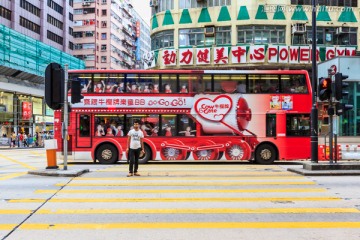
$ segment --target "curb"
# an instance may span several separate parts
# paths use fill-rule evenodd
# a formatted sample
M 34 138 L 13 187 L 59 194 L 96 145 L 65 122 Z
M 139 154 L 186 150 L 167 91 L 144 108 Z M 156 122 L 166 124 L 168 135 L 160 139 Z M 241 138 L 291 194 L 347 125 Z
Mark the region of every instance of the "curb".
M 360 170 L 331 170 L 333 171 L 323 170 L 314 171 L 304 169 L 296 168 L 288 168 L 287 170 L 291 172 L 292 172 L 306 176 L 359 176 L 360 174 Z
M 34 170 L 28 171 L 28 174 L 43 176 L 47 176 L 62 177 L 77 177 L 85 173 L 89 172 L 89 169 L 71 170 L 63 170 L 53 169 L 50 169 L 46 170 Z

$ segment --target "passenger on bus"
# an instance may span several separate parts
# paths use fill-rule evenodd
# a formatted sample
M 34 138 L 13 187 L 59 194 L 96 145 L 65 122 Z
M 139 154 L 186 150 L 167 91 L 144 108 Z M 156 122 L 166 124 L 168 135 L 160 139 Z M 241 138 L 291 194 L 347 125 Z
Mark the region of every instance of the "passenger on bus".
M 127 92 L 131 92 L 132 89 L 129 82 L 126 84 L 126 90 Z
M 189 126 L 187 126 L 185 130 L 186 131 L 181 131 L 178 133 L 183 134 L 186 136 L 196 136 L 194 134 L 190 134 L 197 131 L 195 130 L 191 130 L 191 127 Z
M 102 81 L 96 84 L 94 91 L 96 93 L 104 93 L 105 89 L 105 84 L 103 80 Z
M 169 84 L 166 84 L 164 85 L 165 93 L 172 93 L 171 86 Z
M 138 93 L 138 87 L 134 82 L 131 86 L 131 93 Z
M 152 129 L 152 133 L 151 136 L 158 136 L 158 130 L 159 130 L 157 126 Z
M 146 130 L 148 130 L 148 129 L 145 124 L 142 124 L 141 127 L 141 131 L 143 132 L 144 136 L 148 136 L 148 134 Z
M 124 83 L 122 82 L 120 83 L 119 84 L 119 85 L 116 91 L 118 93 L 123 93 L 124 91 Z
M 242 82 L 238 82 L 237 84 L 237 88 L 235 89 L 237 89 L 237 93 L 246 93 L 246 84 Z
M 188 93 L 188 91 L 186 85 L 184 85 L 186 84 L 182 85 L 182 87 L 180 91 L 180 93 Z
M 165 124 L 163 128 L 164 130 L 165 128 L 165 136 L 172 136 L 171 127 L 170 125 Z
M 111 84 L 107 84 L 105 89 L 105 93 L 114 93 L 114 92 L 117 87 L 117 85 L 112 83 Z
M 119 125 L 117 128 L 116 136 L 124 136 L 123 130 L 122 129 L 122 125 Z
M 158 84 L 154 84 L 154 87 L 152 92 L 155 93 L 159 93 L 159 85 Z
M 114 135 L 111 128 L 108 128 L 107 131 L 106 136 L 114 136 Z
M 98 124 L 97 127 L 97 129 L 95 133 L 95 136 L 105 136 L 105 134 L 104 127 L 100 124 Z
M 144 88 L 143 93 L 150 93 L 150 90 L 148 85 L 145 85 Z
M 91 80 L 89 80 L 88 84 L 83 83 L 85 84 L 83 84 L 83 88 L 81 89 L 81 93 L 87 93 L 89 91 L 91 84 Z

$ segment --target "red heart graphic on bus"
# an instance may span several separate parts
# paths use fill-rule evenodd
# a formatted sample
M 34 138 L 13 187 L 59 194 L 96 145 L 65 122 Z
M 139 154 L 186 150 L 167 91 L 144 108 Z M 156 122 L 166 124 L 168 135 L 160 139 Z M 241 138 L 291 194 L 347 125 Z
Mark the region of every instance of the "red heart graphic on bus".
M 229 96 L 225 95 L 221 95 L 212 100 L 212 99 L 207 98 L 202 98 L 198 99 L 195 103 L 195 109 L 197 113 L 200 116 L 205 119 L 212 121 L 219 122 L 223 120 L 223 119 L 230 110 L 232 107 L 232 100 Z

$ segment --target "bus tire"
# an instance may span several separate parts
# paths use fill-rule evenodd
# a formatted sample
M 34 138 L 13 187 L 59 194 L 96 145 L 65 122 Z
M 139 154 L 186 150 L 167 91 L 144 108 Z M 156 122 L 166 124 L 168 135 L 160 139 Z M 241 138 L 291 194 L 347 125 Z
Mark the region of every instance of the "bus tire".
M 265 143 L 263 144 L 262 144 L 256 148 L 255 157 L 255 162 L 259 164 L 271 164 L 275 161 L 276 155 L 276 150 L 274 146 L 270 144 Z
M 96 157 L 100 164 L 113 164 L 117 162 L 118 160 L 118 151 L 114 145 L 110 144 L 101 144 L 96 151 Z
M 148 162 L 151 158 L 152 154 L 152 150 L 150 148 L 147 144 L 144 144 L 144 149 L 145 153 L 143 157 L 141 159 L 139 156 L 139 162 L 140 164 L 144 164 Z

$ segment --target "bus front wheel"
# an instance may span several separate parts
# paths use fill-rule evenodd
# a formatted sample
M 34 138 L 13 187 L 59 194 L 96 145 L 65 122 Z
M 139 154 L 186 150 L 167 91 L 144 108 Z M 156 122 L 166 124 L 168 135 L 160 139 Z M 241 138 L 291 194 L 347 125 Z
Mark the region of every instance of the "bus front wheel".
M 271 164 L 275 161 L 276 153 L 276 149 L 270 144 L 262 144 L 258 147 L 257 147 L 255 155 L 255 162 L 261 164 Z
M 113 164 L 117 162 L 118 158 L 118 152 L 115 146 L 110 144 L 103 144 L 97 149 L 96 156 L 97 160 L 102 164 Z

